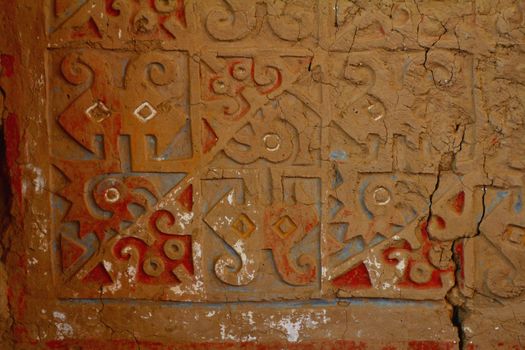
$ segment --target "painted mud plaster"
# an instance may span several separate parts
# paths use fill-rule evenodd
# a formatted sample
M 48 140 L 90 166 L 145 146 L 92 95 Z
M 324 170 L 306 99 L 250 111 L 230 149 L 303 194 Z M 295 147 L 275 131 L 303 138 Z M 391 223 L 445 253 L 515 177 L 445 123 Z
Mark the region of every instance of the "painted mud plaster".
M 27 6 L 3 0 L 2 30 L 15 39 L 1 46 L 1 92 L 7 164 L 11 181 L 13 222 L 5 238 L 11 340 L 29 348 L 232 348 L 260 344 L 264 348 L 383 348 L 440 349 L 523 345 L 525 288 L 525 192 L 525 54 L 525 3 L 511 0 L 493 1 L 205 0 L 41 0 Z

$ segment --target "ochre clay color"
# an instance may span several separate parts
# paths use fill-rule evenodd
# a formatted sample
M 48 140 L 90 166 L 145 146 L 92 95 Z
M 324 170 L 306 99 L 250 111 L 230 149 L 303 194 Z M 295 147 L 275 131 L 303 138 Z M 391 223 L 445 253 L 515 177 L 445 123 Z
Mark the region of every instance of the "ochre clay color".
M 0 0 L 0 107 L 3 131 L 4 188 L 0 188 L 0 228 L 2 232 L 0 275 L 0 349 L 384 349 L 522 349 L 525 345 L 525 6 L 524 0 L 16 0 Z

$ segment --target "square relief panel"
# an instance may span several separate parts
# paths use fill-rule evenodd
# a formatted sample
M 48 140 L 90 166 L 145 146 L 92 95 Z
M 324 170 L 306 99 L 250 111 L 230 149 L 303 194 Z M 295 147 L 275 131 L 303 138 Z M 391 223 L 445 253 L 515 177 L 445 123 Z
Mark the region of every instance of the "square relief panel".
M 56 279 L 62 283 L 59 289 L 60 295 L 74 297 L 89 297 L 101 292 L 110 296 L 151 297 L 158 294 L 158 286 L 169 285 L 183 289 L 196 283 L 193 247 L 197 243 L 193 237 L 193 185 L 182 180 L 198 162 L 192 140 L 193 129 L 189 109 L 188 55 L 183 52 L 117 52 L 106 55 L 101 50 L 81 50 L 56 50 L 50 56 L 50 64 L 52 92 L 49 125 L 51 135 L 52 183 L 54 192 L 51 199 L 55 232 L 53 245 L 57 248 L 54 255 Z M 164 209 L 163 200 L 166 196 L 174 196 L 177 210 L 175 214 Z M 177 290 L 178 295 L 191 295 L 199 293 Z M 157 298 L 168 298 L 168 293 Z

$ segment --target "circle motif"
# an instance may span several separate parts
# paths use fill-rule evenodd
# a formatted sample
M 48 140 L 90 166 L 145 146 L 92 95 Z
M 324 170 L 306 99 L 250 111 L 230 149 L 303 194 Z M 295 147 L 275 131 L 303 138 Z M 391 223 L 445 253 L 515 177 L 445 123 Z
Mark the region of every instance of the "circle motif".
M 185 248 L 183 244 L 180 240 L 174 239 L 169 239 L 164 243 L 163 248 L 165 254 L 169 259 L 174 260 L 178 260 L 182 258 L 184 258 L 183 257 L 185 253 Z
M 263 137 L 263 141 L 265 146 L 267 150 L 272 152 L 278 150 L 280 147 L 281 140 L 279 136 L 279 135 L 272 133 L 268 134 L 267 134 Z
M 220 79 L 217 79 L 212 82 L 212 88 L 215 93 L 220 95 L 225 94 L 226 94 L 227 90 L 227 85 L 224 80 Z
M 249 71 L 247 68 L 244 64 L 238 64 L 236 65 L 235 65 L 232 72 L 232 76 L 237 80 L 241 81 L 246 79 L 248 77 Z
M 106 201 L 110 203 L 114 203 L 118 201 L 120 198 L 120 193 L 118 189 L 114 187 L 109 187 L 104 193 L 104 197 Z
M 409 276 L 412 281 L 416 283 L 421 284 L 429 282 L 432 276 L 432 269 L 430 265 L 426 263 L 420 262 L 419 262 L 414 263 L 414 264 L 410 270 Z
M 164 270 L 164 262 L 158 257 L 151 257 L 147 259 L 146 259 L 143 264 L 143 269 L 146 274 L 152 277 L 157 277 L 161 275 Z
M 385 205 L 389 203 L 391 199 L 391 197 L 390 192 L 384 187 L 380 186 L 375 189 L 373 193 L 373 197 L 377 205 Z

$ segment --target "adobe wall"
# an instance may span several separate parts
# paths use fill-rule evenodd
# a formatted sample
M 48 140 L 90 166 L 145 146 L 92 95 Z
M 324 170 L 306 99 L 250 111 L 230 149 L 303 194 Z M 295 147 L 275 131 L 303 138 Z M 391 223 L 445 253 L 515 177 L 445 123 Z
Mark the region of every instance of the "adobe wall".
M 1 258 L 0 269 L 0 326 L 3 348 L 38 349 L 464 349 L 522 348 L 525 344 L 525 60 L 525 2 L 516 0 L 487 1 L 209 0 L 0 0 L 0 107 L 5 144 L 1 145 L 4 167 L 0 197 Z

